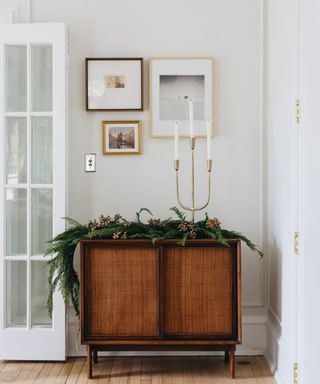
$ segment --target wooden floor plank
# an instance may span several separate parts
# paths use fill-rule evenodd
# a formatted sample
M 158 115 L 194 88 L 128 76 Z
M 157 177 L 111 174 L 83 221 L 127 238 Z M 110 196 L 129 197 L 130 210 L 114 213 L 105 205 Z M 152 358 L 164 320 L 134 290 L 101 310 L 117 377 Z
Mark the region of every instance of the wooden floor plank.
M 257 367 L 256 368 L 255 373 L 259 384 L 276 384 L 276 382 L 271 373 L 270 369 L 265 360 L 264 357 L 260 356 L 256 356 Z
M 52 384 L 56 383 L 56 381 L 61 371 L 64 366 L 65 363 L 63 362 L 55 362 L 54 365 L 51 370 L 48 376 L 45 381 L 45 384 Z
M 245 356 L 240 358 L 236 358 L 236 378 L 235 382 L 238 384 L 241 384 L 245 382 L 247 384 L 258 384 L 257 380 L 255 376 L 254 370 L 256 367 L 256 362 L 255 357 L 251 357 Z
M 23 377 L 23 381 L 21 381 L 25 384 L 31 384 L 35 383 L 36 380 L 43 368 L 44 368 L 45 364 L 44 362 L 33 362 L 33 368 L 29 370 L 25 370 L 27 371 L 27 374 Z
M 34 384 L 44 384 L 50 373 L 53 367 L 54 367 L 54 363 L 50 362 L 46 362 L 43 366 L 39 374 L 34 382 Z
M 0 374 L 0 383 L 10 383 L 15 381 L 19 374 L 22 366 L 22 363 L 21 363 L 13 361 L 11 362 L 6 362 L 6 363 L 2 370 Z
M 131 376 L 130 374 L 129 384 L 141 384 L 141 374 L 142 364 L 142 360 L 140 357 L 136 357 L 133 362 L 132 365 Z
M 84 360 L 84 364 L 79 374 L 76 384 L 87 384 L 89 380 L 88 381 L 87 374 L 87 367 L 85 359 Z
M 113 357 L 99 357 L 98 364 L 100 364 L 100 376 L 98 382 L 100 384 L 109 384 L 111 379 L 111 374 L 113 361 Z
M 83 358 L 77 358 L 67 379 L 66 384 L 76 384 L 78 378 L 83 367 L 85 363 L 85 362 Z
M 75 359 L 73 358 L 69 358 L 63 366 L 56 380 L 55 384 L 65 384 L 66 381 L 72 369 L 75 362 Z
M 1 362 L 0 369 L 0 384 L 77 384 L 210 384 L 265 384 L 275 384 L 275 381 L 263 356 L 236 356 L 236 376 L 235 380 L 230 379 L 229 364 L 224 363 L 223 357 L 194 356 L 174 357 L 165 356 L 161 357 L 141 357 L 137 356 L 131 357 L 120 357 L 99 357 L 97 364 L 93 364 L 93 380 L 87 380 L 87 368 L 84 358 L 71 358 L 64 362 Z

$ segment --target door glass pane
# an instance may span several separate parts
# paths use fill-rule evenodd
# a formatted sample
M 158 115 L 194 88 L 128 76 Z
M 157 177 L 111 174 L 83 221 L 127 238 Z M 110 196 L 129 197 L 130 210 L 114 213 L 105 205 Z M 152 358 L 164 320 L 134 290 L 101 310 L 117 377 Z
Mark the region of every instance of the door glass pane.
M 7 45 L 6 50 L 6 110 L 9 112 L 23 112 L 27 111 L 27 47 L 24 45 Z
M 27 261 L 6 261 L 6 325 L 9 327 L 17 327 L 26 326 L 27 322 Z
M 10 188 L 6 190 L 6 256 L 17 255 L 27 255 L 27 189 L 14 189 Z
M 45 251 L 48 247 L 47 241 L 51 239 L 53 235 L 52 213 L 53 205 L 53 197 L 51 189 L 32 189 L 32 255 L 43 255 Z
M 6 183 L 8 184 L 27 183 L 27 119 L 24 117 L 8 117 L 6 120 L 6 137 L 7 141 L 6 148 Z
M 32 107 L 32 111 L 52 111 L 52 45 L 33 45 L 31 48 L 31 87 Z
M 53 173 L 52 161 L 53 155 L 52 130 L 52 117 L 33 117 L 32 120 L 32 183 L 40 183 L 44 184 L 48 183 L 52 183 Z
M 48 314 L 47 306 L 47 302 L 48 294 L 49 293 L 47 276 L 48 272 L 48 265 L 46 261 L 32 261 L 31 264 L 31 310 L 32 326 L 51 326 L 52 322 Z

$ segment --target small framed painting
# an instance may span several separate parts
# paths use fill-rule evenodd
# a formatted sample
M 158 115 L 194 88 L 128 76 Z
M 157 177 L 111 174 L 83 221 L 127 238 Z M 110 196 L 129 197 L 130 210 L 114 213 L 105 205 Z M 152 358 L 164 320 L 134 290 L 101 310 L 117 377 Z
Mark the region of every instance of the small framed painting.
M 141 152 L 140 144 L 141 130 L 141 125 L 140 121 L 102 121 L 103 137 L 103 155 L 128 154 L 140 154 Z
M 86 58 L 86 111 L 143 111 L 143 58 Z
M 189 119 L 189 101 L 192 100 L 194 121 L 194 129 L 196 137 L 205 137 L 207 120 L 213 121 L 213 58 L 156 58 L 150 60 L 150 101 L 151 115 L 152 137 L 172 137 L 174 134 L 174 128 L 175 122 L 178 122 L 179 130 L 179 135 L 188 137 L 190 124 Z

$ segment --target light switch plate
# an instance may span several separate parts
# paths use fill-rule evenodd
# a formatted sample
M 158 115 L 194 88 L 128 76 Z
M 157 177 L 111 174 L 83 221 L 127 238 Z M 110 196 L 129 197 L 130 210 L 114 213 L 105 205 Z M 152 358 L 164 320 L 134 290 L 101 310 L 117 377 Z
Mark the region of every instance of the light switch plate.
M 96 170 L 96 154 L 94 153 L 88 153 L 86 154 L 85 155 L 85 172 L 95 172 Z

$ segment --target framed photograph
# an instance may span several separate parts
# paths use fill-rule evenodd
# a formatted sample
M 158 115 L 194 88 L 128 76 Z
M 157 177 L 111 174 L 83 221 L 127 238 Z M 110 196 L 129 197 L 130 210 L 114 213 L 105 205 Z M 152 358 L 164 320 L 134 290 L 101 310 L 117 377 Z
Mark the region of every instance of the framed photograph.
M 213 122 L 213 58 L 157 58 L 150 61 L 150 101 L 151 115 L 152 137 L 172 137 L 174 133 L 174 125 L 177 120 L 179 127 L 179 135 L 184 136 L 189 136 L 189 101 L 193 100 L 194 120 L 194 129 L 196 137 L 205 137 L 206 133 L 206 122 L 209 118 Z
M 143 111 L 143 58 L 86 58 L 86 111 Z
M 140 154 L 141 150 L 140 146 L 141 126 L 140 121 L 102 121 L 103 137 L 103 155 L 128 154 Z

